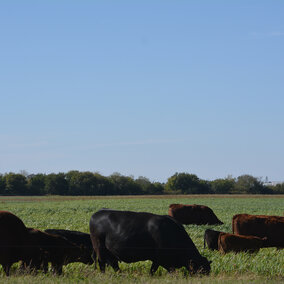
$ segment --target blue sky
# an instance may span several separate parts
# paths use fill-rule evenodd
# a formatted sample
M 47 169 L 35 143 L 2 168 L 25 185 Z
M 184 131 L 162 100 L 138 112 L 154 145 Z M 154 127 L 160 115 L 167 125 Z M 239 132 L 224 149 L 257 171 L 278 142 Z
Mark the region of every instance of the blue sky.
M 164 182 L 176 172 L 188 172 L 208 180 L 246 174 L 277 181 L 284 180 L 283 164 L 284 158 L 284 111 L 284 1 L 157 1 L 0 1 L 0 97 L 1 101 L 0 122 L 0 173 L 26 171 L 30 173 L 66 172 L 70 170 L 95 171 L 107 176 L 116 171 L 124 175 L 145 176 L 151 180 Z

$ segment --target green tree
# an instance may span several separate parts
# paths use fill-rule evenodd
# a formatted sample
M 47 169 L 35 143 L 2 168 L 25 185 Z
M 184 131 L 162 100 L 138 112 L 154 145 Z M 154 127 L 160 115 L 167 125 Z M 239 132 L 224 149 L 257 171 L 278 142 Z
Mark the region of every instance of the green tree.
M 68 184 L 64 173 L 62 173 L 54 174 L 56 173 L 52 173 L 45 176 L 45 186 L 44 190 L 45 194 L 58 195 L 66 195 L 68 192 Z
M 76 195 L 97 195 L 98 184 L 98 180 L 96 176 L 93 173 L 89 172 L 81 172 L 74 176 L 74 177 L 71 184 L 69 184 L 70 188 L 70 192 L 72 189 L 73 193 L 75 188 L 75 190 Z
M 269 189 L 263 185 L 263 183 L 258 179 L 250 175 L 242 175 L 238 177 L 235 183 L 234 190 L 234 192 L 239 193 L 253 194 L 257 194 L 268 193 Z
M 152 184 L 148 178 L 141 176 L 139 176 L 135 181 L 135 182 L 142 190 L 144 195 L 145 194 L 151 194 L 148 192 L 152 191 L 150 189 L 152 185 Z
M 151 184 L 147 189 L 147 194 L 155 195 L 159 195 L 164 193 L 164 187 L 162 183 L 158 182 L 153 182 L 155 183 L 151 183 Z
M 209 181 L 200 179 L 199 181 L 199 185 L 198 192 L 195 192 L 201 194 L 206 194 L 213 193 L 211 189 L 211 185 Z
M 109 178 L 112 183 L 113 183 L 114 187 L 114 193 L 118 195 L 136 195 L 143 194 L 143 191 L 141 186 L 135 182 L 133 178 L 128 176 L 122 176 L 122 175 L 118 173 L 113 173 Z
M 105 177 L 104 177 L 97 173 L 85 172 L 73 171 L 69 171 L 66 175 L 66 179 L 67 181 L 69 186 L 69 190 L 68 194 L 73 195 L 109 195 L 113 194 L 113 184 Z
M 26 195 L 27 193 L 27 183 L 26 178 L 22 175 L 21 174 L 9 173 L 4 176 L 6 185 L 6 188 L 5 193 L 10 195 Z
M 27 185 L 29 194 L 34 195 L 44 195 L 45 193 L 45 175 L 43 174 L 38 174 L 34 175 L 29 175 L 27 178 Z
M 174 175 L 169 178 L 165 186 L 165 191 L 169 193 L 170 192 L 174 192 L 178 193 L 179 192 L 187 194 L 199 194 L 208 193 L 210 190 L 209 184 L 205 181 L 200 180 L 197 176 L 193 174 L 183 173 L 175 173 Z
M 113 195 L 115 194 L 115 190 L 113 182 L 108 178 L 99 174 L 100 173 L 94 173 L 95 176 L 97 180 L 97 184 L 96 195 Z
M 278 184 L 274 186 L 270 186 L 269 188 L 271 191 L 271 193 L 276 194 L 284 194 L 284 183 L 280 183 L 282 184 Z
M 68 172 L 65 177 L 68 184 L 68 195 L 83 195 L 83 190 L 82 186 L 80 182 L 80 177 L 81 173 L 78 171 L 73 170 Z
M 234 189 L 235 181 L 234 179 L 217 179 L 211 182 L 211 188 L 213 193 L 218 194 L 227 194 L 231 192 Z
M 155 195 L 156 194 L 162 194 L 164 190 L 164 188 L 162 184 L 157 182 L 153 183 L 147 178 L 142 176 L 140 176 L 134 181 L 142 188 L 143 194 L 151 194 Z
M 0 194 L 5 194 L 6 184 L 4 176 L 1 174 L 0 175 Z

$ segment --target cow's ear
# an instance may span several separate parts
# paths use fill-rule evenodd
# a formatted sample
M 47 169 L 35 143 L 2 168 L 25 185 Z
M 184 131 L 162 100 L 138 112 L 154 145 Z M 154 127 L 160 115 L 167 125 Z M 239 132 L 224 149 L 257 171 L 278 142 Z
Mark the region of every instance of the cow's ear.
M 213 263 L 211 262 L 213 261 L 209 261 L 209 264 Z

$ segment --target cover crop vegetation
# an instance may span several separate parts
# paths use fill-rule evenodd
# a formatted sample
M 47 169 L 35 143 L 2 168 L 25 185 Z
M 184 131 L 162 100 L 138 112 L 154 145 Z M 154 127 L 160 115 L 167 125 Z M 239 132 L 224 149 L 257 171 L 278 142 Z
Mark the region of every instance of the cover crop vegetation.
M 105 276 L 91 266 L 80 264 L 70 264 L 64 267 L 62 278 L 54 276 L 50 272 L 46 275 L 40 273 L 34 276 L 20 274 L 17 269 L 19 264 L 15 264 L 12 268 L 12 277 L 8 280 L 1 269 L 0 280 L 9 283 L 29 283 L 33 282 L 58 283 L 82 282 L 87 283 L 185 283 L 191 281 L 198 283 L 216 283 L 222 280 L 228 280 L 235 283 L 237 278 L 241 281 L 248 281 L 253 280 L 262 283 L 269 280 L 277 282 L 284 281 L 284 250 L 278 250 L 274 248 L 265 248 L 254 254 L 241 253 L 237 254 L 231 253 L 222 256 L 218 251 L 211 251 L 203 248 L 203 236 L 205 229 L 210 228 L 231 233 L 231 219 L 234 214 L 241 213 L 275 215 L 283 215 L 284 196 L 249 196 L 245 195 L 235 196 L 222 196 L 206 195 L 202 196 L 192 195 L 184 196 L 169 196 L 117 197 L 72 197 L 66 196 L 30 197 L 0 197 L 1 210 L 7 210 L 15 214 L 23 220 L 26 226 L 40 229 L 57 228 L 89 232 L 89 221 L 92 214 L 102 208 L 109 208 L 121 210 L 144 211 L 159 214 L 167 214 L 170 203 L 201 204 L 208 205 L 225 224 L 216 226 L 200 225 L 185 225 L 186 230 L 202 255 L 212 261 L 212 271 L 210 276 L 201 278 L 197 276 L 190 278 L 184 278 L 187 271 L 180 269 L 172 275 L 167 273 L 163 268 L 159 269 L 153 278 L 149 276 L 151 262 L 147 261 L 130 264 L 120 263 L 122 273 L 116 273 L 108 266 Z

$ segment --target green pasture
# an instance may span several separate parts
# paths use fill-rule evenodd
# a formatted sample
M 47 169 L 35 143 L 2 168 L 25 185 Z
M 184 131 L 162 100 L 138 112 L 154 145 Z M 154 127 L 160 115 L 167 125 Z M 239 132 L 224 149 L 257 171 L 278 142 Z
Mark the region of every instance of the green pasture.
M 278 250 L 274 248 L 265 248 L 254 254 L 241 253 L 237 254 L 231 253 L 222 256 L 218 251 L 213 252 L 203 248 L 203 234 L 206 229 L 210 228 L 227 232 L 231 232 L 231 220 L 233 215 L 240 213 L 275 215 L 284 216 L 284 196 L 209 196 L 190 196 L 109 197 L 108 197 L 13 197 L 0 197 L 0 210 L 6 210 L 12 212 L 23 220 L 26 226 L 39 229 L 56 228 L 84 231 L 89 232 L 89 221 L 92 214 L 102 208 L 109 208 L 121 210 L 141 211 L 159 214 L 167 214 L 170 203 L 202 204 L 210 207 L 224 224 L 216 226 L 202 225 L 203 226 L 191 225 L 185 226 L 186 230 L 202 255 L 212 261 L 212 271 L 209 277 L 187 276 L 185 270 L 181 269 L 172 274 L 168 274 L 163 268 L 159 268 L 154 277 L 149 276 L 151 262 L 147 261 L 130 264 L 120 263 L 122 272 L 116 273 L 109 267 L 104 275 L 92 266 L 81 264 L 70 264 L 64 267 L 64 276 L 55 276 L 50 273 L 46 275 L 39 273 L 35 276 L 19 274 L 16 263 L 12 269 L 11 276 L 8 280 L 0 267 L 0 283 L 41 283 L 80 283 L 191 283 L 251 282 L 258 283 L 279 283 L 284 282 L 284 250 Z

